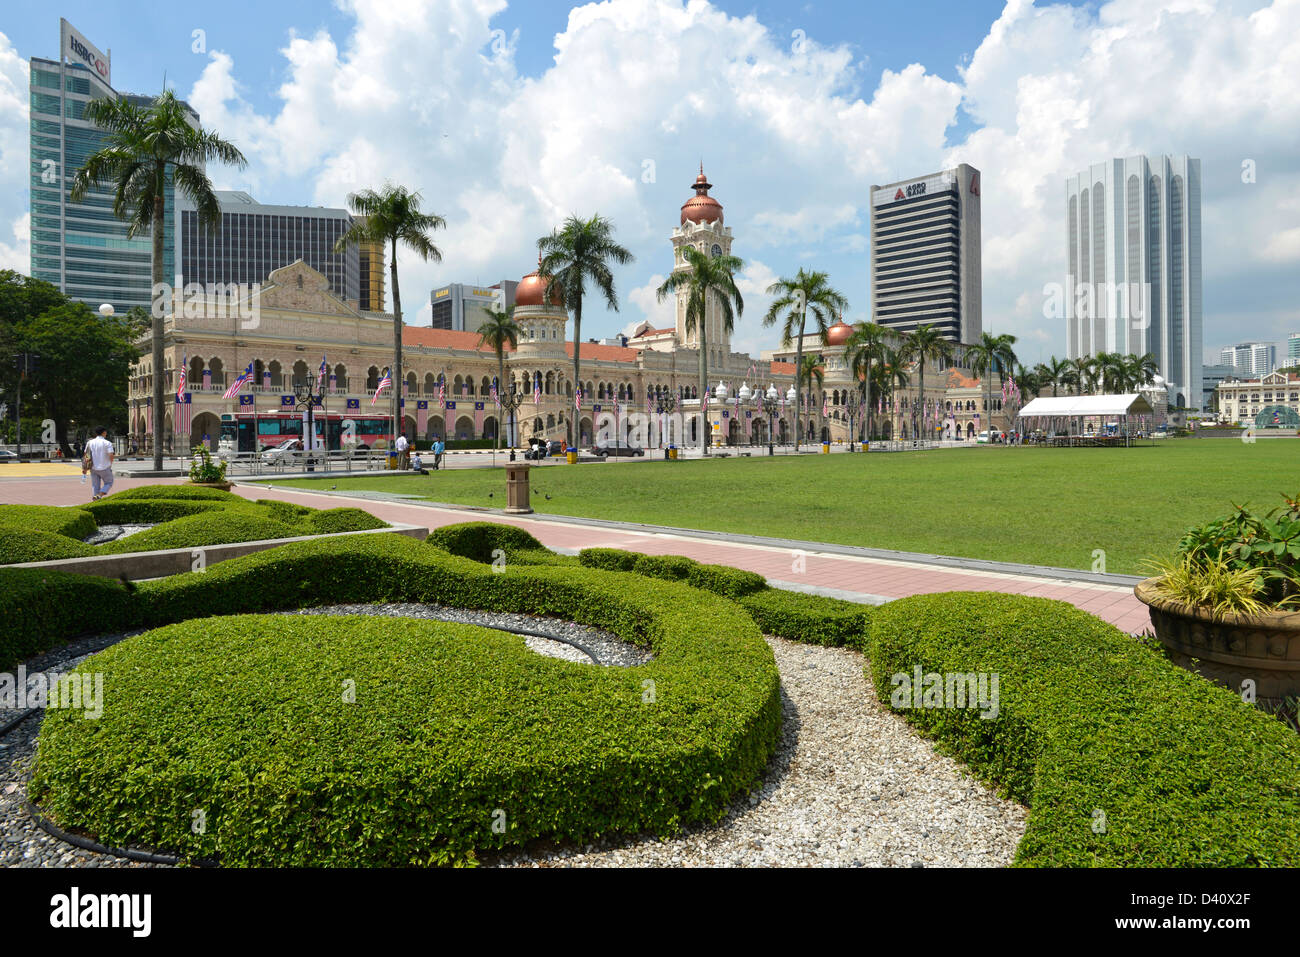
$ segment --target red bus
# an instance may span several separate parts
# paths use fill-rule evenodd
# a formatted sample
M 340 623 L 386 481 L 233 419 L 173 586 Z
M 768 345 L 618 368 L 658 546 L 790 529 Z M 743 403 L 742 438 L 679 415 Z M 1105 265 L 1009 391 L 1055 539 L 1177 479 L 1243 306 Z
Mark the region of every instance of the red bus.
M 221 416 L 221 448 L 246 453 L 274 448 L 289 438 L 302 438 L 305 430 L 305 415 L 301 412 L 276 412 L 256 414 L 251 412 L 226 413 Z M 312 416 L 317 442 L 334 451 L 349 447 L 373 447 L 378 440 L 389 438 L 393 420 L 387 416 L 361 414 L 356 410 L 339 413 L 315 409 Z

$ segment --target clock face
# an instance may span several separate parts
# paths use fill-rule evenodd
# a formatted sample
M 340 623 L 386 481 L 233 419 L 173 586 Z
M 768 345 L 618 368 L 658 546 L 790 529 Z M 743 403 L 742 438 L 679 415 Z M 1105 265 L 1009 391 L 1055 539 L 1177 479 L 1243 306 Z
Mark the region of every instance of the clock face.
M 711 253 L 712 257 L 716 258 L 722 256 L 722 248 L 717 244 L 712 245 Z

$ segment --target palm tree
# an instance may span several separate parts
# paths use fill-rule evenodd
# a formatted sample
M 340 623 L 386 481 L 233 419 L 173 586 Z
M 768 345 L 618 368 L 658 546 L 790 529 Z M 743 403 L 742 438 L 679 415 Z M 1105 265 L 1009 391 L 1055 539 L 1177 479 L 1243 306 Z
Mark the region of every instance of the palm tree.
M 1140 388 L 1153 382 L 1155 376 L 1159 371 L 1159 364 L 1154 354 L 1148 352 L 1140 356 L 1132 355 L 1128 357 L 1129 382 L 1133 388 Z
M 204 167 L 207 162 L 222 162 L 242 168 L 247 164 L 242 152 L 215 133 L 190 124 L 187 108 L 169 91 L 165 91 L 147 107 L 140 107 L 118 98 L 98 98 L 86 104 L 82 116 L 106 134 L 106 145 L 90 155 L 74 175 L 69 198 L 79 204 L 91 190 L 109 184 L 114 191 L 112 213 L 128 224 L 127 238 L 148 230 L 152 240 L 151 277 L 152 281 L 153 469 L 163 469 L 164 397 L 166 393 L 163 342 L 165 304 L 168 299 L 164 258 L 164 231 L 166 196 L 172 184 L 195 205 L 199 224 L 215 232 L 220 220 L 220 206 Z
M 1058 386 L 1068 384 L 1074 375 L 1069 361 L 1052 356 L 1046 364 L 1041 363 L 1036 367 L 1041 383 L 1045 386 L 1051 384 L 1053 398 L 1058 397 Z
M 799 402 L 796 408 L 803 403 L 803 386 L 806 382 L 808 388 L 807 400 L 810 410 L 810 416 L 815 406 L 813 391 L 814 380 L 818 388 L 824 388 L 824 369 L 820 356 L 803 356 L 801 362 L 797 367 L 796 390 L 799 397 Z
M 581 388 L 580 359 L 582 310 L 589 282 L 604 296 L 607 307 L 616 313 L 619 308 L 610 264 L 625 265 L 635 262 L 633 254 L 613 239 L 614 227 L 612 221 L 597 214 L 585 220 L 571 214 L 559 229 L 538 240 L 540 258 L 538 277 L 558 291 L 565 307 L 573 314 L 573 361 L 574 389 Z M 571 442 L 577 442 L 577 426 L 570 414 L 566 429 Z
M 735 318 L 743 314 L 743 297 L 736 285 L 734 274 L 744 268 L 743 260 L 731 255 L 710 256 L 690 246 L 683 246 L 683 256 L 687 268 L 675 270 L 657 289 L 657 300 L 661 302 L 683 289 L 688 292 L 684 322 L 687 334 L 698 329 L 700 409 L 703 415 L 708 391 L 707 360 L 708 355 L 707 320 L 710 305 L 715 305 L 725 333 L 733 332 Z M 702 448 L 707 456 L 710 439 L 708 424 L 706 420 L 702 425 Z
M 1124 356 L 1115 352 L 1104 352 L 1098 354 L 1096 358 L 1098 362 L 1101 374 L 1103 392 L 1116 393 L 1125 391 L 1127 383 L 1127 369 Z
M 902 350 L 884 347 L 879 370 L 882 395 L 888 395 L 892 397 L 896 392 L 906 388 L 910 383 L 910 375 L 907 370 L 907 360 Z
M 796 369 L 802 368 L 803 346 L 807 318 L 810 311 L 816 324 L 819 341 L 826 345 L 826 334 L 833 317 L 848 307 L 847 299 L 829 285 L 827 272 L 808 271 L 801 267 L 793 278 L 782 278 L 768 287 L 767 294 L 776 296 L 763 320 L 763 326 L 771 326 L 781 322 L 782 345 L 787 348 L 792 341 L 796 342 Z M 795 408 L 795 451 L 798 451 L 800 436 L 799 406 Z
M 402 334 L 403 325 L 398 272 L 397 252 L 399 242 L 411 249 L 424 261 L 442 262 L 442 254 L 427 234 L 446 225 L 442 216 L 420 211 L 422 199 L 420 192 L 410 192 L 403 186 L 386 184 L 379 192 L 369 189 L 348 196 L 349 206 L 357 218 L 334 246 L 334 252 L 343 252 L 348 245 L 369 242 L 385 244 L 389 247 L 389 262 L 393 299 L 394 355 L 391 372 L 393 385 L 392 404 L 394 427 L 393 440 L 401 430 Z
M 932 324 L 922 324 L 914 331 L 906 335 L 902 349 L 903 354 L 907 360 L 916 362 L 918 366 L 918 405 L 913 410 L 913 437 L 915 437 L 918 427 L 916 415 L 924 416 L 924 389 L 925 367 L 927 359 L 938 360 L 950 356 L 952 351 L 951 344 L 943 338 L 940 330 Z
M 510 306 L 506 311 L 496 310 L 489 311 L 485 320 L 479 327 L 479 345 L 489 345 L 496 354 L 498 365 L 498 373 L 496 384 L 499 396 L 506 387 L 504 379 L 504 354 L 507 346 L 511 349 L 517 348 L 521 330 L 513 318 L 514 307 Z M 494 438 L 494 450 L 500 447 L 499 440 L 501 428 L 499 411 L 495 437 Z
M 1080 357 L 1068 361 L 1072 368 L 1072 373 L 1077 394 L 1081 395 L 1085 393 L 1090 394 L 1095 389 L 1098 375 L 1099 366 L 1095 357 Z
M 867 441 L 870 441 L 872 414 L 871 406 L 872 366 L 881 360 L 884 348 L 884 328 L 873 322 L 859 322 L 854 324 L 854 331 L 846 341 L 845 356 L 853 380 L 863 391 L 866 411 L 865 422 Z

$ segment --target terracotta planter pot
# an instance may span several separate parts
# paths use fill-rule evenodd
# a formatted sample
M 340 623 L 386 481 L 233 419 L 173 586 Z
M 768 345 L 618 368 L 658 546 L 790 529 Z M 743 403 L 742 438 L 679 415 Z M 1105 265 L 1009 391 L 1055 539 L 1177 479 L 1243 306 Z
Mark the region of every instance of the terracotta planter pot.
M 1276 703 L 1289 696 L 1300 696 L 1300 611 L 1271 611 L 1256 615 L 1229 613 L 1217 619 L 1206 608 L 1172 601 L 1159 596 L 1154 585 L 1156 579 L 1150 577 L 1134 587 L 1135 596 L 1149 607 L 1156 636 L 1177 664 L 1240 693 L 1245 680 L 1254 681 L 1257 700 Z

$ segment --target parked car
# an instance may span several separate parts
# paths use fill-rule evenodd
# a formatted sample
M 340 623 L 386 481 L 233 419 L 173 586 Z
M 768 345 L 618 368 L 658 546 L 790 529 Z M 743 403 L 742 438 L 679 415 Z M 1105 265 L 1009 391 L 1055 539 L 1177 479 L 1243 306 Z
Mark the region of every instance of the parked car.
M 19 461 L 19 456 L 15 451 L 8 449 L 0 449 L 0 462 L 15 462 Z
M 262 462 L 269 465 L 284 464 L 300 464 L 306 462 L 303 440 L 296 438 L 286 440 L 277 446 L 262 452 Z M 316 449 L 312 454 L 313 461 L 324 461 L 326 454 L 323 449 Z
M 990 442 L 989 435 L 990 435 L 988 431 L 980 431 L 977 436 L 977 443 L 981 443 L 986 444 Z
M 623 443 L 610 444 L 601 444 L 593 445 L 592 452 L 596 457 L 605 458 L 612 456 L 619 457 L 644 456 L 645 452 L 644 448 Z

